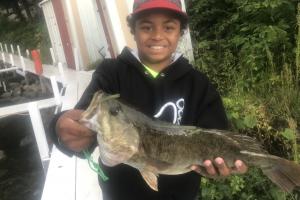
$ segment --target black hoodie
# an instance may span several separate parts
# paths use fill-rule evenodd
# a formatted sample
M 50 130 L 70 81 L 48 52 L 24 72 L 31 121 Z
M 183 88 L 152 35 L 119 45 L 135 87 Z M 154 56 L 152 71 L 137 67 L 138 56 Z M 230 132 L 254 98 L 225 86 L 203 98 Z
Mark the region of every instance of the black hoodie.
M 155 117 L 175 124 L 188 125 L 195 125 L 204 128 L 227 129 L 227 121 L 221 99 L 218 93 L 209 81 L 207 77 L 192 67 L 185 58 L 181 56 L 161 72 L 158 77 L 154 79 L 145 69 L 144 67 L 128 48 L 124 48 L 121 54 L 115 59 L 106 59 L 99 65 L 93 75 L 92 80 L 79 101 L 75 107 L 77 109 L 86 109 L 89 104 L 94 93 L 100 89 L 111 94 L 119 93 L 124 100 L 138 109 L 150 117 Z M 104 200 L 195 200 L 200 187 L 200 176 L 194 172 L 174 176 L 160 175 L 158 179 L 158 192 L 151 190 L 137 170 L 127 165 L 121 164 L 114 167 L 107 167 L 100 163 L 100 165 L 109 179 L 106 183 L 99 180 L 103 195 Z

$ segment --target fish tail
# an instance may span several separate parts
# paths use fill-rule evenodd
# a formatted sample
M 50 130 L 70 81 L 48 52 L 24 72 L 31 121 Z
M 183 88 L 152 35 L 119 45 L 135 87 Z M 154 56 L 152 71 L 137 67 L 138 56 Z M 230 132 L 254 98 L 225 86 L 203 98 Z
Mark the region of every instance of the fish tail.
M 260 167 L 265 175 L 275 184 L 283 190 L 287 192 L 291 192 L 295 189 L 300 191 L 300 165 L 288 160 L 275 156 L 268 155 L 264 154 L 260 154 L 248 152 L 248 154 L 252 154 L 252 156 L 256 158 L 256 162 L 257 160 L 256 166 Z

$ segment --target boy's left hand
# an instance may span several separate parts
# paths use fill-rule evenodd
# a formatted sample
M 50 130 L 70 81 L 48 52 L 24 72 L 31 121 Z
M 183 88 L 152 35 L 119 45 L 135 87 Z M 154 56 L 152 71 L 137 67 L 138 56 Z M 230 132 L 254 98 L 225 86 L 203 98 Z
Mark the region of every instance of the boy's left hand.
M 193 165 L 192 164 L 191 169 L 205 176 L 210 177 L 225 177 L 234 174 L 243 174 L 247 172 L 248 171 L 248 167 L 240 160 L 236 160 L 233 168 L 229 168 L 226 164 L 223 158 L 218 157 L 213 162 L 210 160 L 205 160 L 203 164 L 205 166 L 201 167 L 198 165 Z

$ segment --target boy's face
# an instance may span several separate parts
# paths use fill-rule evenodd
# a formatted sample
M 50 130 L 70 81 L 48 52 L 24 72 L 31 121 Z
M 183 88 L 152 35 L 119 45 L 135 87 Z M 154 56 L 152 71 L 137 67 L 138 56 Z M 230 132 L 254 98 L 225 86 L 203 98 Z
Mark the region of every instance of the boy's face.
M 136 22 L 134 32 L 134 36 L 139 54 L 140 58 L 144 64 L 150 66 L 148 67 L 155 66 L 166 67 L 171 61 L 172 53 L 176 50 L 177 44 L 180 38 L 181 34 L 180 25 L 180 20 L 176 19 L 169 14 L 165 12 L 153 12 L 153 13 L 146 15 L 140 17 Z

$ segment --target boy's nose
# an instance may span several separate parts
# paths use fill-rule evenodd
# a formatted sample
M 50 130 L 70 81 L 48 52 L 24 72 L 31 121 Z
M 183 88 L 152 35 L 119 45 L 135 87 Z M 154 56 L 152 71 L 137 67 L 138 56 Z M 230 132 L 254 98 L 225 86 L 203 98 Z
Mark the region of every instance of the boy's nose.
M 157 40 L 161 40 L 163 36 L 163 32 L 160 30 L 154 30 L 152 34 L 152 39 Z

